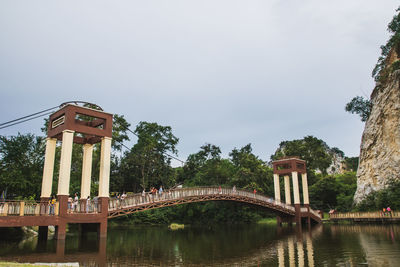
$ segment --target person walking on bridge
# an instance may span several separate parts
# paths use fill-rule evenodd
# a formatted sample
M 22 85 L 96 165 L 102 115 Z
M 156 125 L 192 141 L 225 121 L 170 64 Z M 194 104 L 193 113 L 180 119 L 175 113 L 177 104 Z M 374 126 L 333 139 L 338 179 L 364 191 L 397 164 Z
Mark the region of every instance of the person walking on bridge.
M 125 199 L 127 196 L 124 190 L 123 193 L 120 198 L 121 200 L 121 206 L 124 207 L 125 205 Z
M 56 199 L 54 195 L 53 195 L 50 200 L 50 215 L 54 215 L 55 214 L 54 209 L 55 211 L 55 207 Z
M 391 208 L 388 206 L 386 210 L 387 210 L 387 212 L 390 216 L 391 218 L 392 216 Z
M 145 189 L 143 189 L 142 193 L 141 197 L 142 195 L 142 201 L 145 202 L 146 200 L 146 194 Z
M 73 210 L 76 211 L 78 206 L 79 200 L 77 193 L 75 193 L 73 205 L 73 208 L 74 206 Z

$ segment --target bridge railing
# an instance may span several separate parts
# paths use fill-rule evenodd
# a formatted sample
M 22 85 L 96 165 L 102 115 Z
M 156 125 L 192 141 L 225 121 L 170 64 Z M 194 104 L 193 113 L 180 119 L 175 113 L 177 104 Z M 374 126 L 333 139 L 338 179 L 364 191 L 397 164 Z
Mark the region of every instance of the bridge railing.
M 29 201 L 22 201 L 6 200 L 1 202 L 0 203 L 0 216 L 24 216 L 53 215 L 58 215 L 59 206 L 57 201 L 54 205 L 47 202 Z
M 387 212 L 383 213 L 382 211 L 377 211 L 375 212 L 346 212 L 344 213 L 336 212 L 329 215 L 330 219 L 376 219 L 395 218 L 400 218 L 400 212 L 393 212 L 395 211 Z
M 92 199 L 81 199 L 77 201 L 68 202 L 67 212 L 70 213 L 100 213 L 101 209 L 101 204 L 98 200 L 98 198 L 94 198 Z
M 309 211 L 311 213 L 315 216 L 322 219 L 322 217 L 320 213 L 310 208 Z
M 278 201 L 276 201 L 272 198 L 259 194 L 255 194 L 251 192 L 243 190 L 234 190 L 231 188 L 207 187 L 197 187 L 195 188 L 185 188 L 169 190 L 165 190 L 162 194 L 151 194 L 147 191 L 146 194 L 139 193 L 130 195 L 123 199 L 110 199 L 109 204 L 109 210 L 114 210 L 123 208 L 127 207 L 131 207 L 157 202 L 168 200 L 175 200 L 188 197 L 197 196 L 220 195 L 241 196 L 259 200 L 264 202 L 268 202 L 272 204 L 276 205 L 289 210 L 294 211 L 294 207 Z

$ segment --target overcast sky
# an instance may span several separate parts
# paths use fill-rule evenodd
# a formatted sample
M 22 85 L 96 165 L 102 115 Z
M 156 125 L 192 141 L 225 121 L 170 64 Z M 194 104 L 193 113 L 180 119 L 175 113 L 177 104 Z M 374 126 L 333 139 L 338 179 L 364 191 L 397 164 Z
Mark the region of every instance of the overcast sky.
M 175 135 L 179 138 L 179 158 L 186 159 L 189 154 L 197 152 L 202 145 L 210 143 L 220 146 L 225 157 L 233 149 L 251 143 L 255 154 L 264 160 L 269 160 L 281 141 L 297 139 L 312 135 L 323 140 L 330 146 L 343 150 L 347 156 L 358 156 L 363 126 L 358 116 L 344 112 L 344 105 L 356 95 L 369 96 L 374 86 L 371 72 L 380 53 L 379 47 L 388 40 L 387 25 L 392 18 L 399 3 L 393 0 L 264 0 L 138 1 L 26 1 L 2 0 L 0 6 L 0 123 L 52 107 L 70 100 L 81 100 L 96 103 L 109 113 L 123 114 L 134 129 L 138 121 L 148 121 L 171 126 Z M 27 123 L 0 130 L 1 136 L 31 132 L 39 135 L 43 122 L 41 118 Z M 132 142 L 125 145 L 130 146 L 137 140 L 132 136 Z

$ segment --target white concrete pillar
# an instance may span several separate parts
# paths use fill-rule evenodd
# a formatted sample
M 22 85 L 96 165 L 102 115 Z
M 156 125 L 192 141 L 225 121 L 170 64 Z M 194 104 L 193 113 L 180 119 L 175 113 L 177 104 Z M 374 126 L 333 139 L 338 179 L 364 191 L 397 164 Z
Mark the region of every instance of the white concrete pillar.
M 91 181 L 92 165 L 93 145 L 91 144 L 87 144 L 83 145 L 83 158 L 82 169 L 81 190 L 81 198 L 83 199 L 87 199 L 89 195 L 90 197 Z
M 280 199 L 280 191 L 279 176 L 278 174 L 274 174 L 274 185 L 275 195 L 275 199 L 276 201 L 280 201 L 281 197 Z
M 285 203 L 287 204 L 291 204 L 291 199 L 290 184 L 290 180 L 289 175 L 285 175 L 284 177 L 285 193 Z
M 298 181 L 298 174 L 295 170 L 293 173 L 292 171 L 292 182 L 293 186 L 294 200 L 294 204 L 300 204 L 299 186 Z
M 74 131 L 69 130 L 65 130 L 63 131 L 62 142 L 60 162 L 59 178 L 58 185 L 58 191 L 57 195 L 69 195 L 70 172 L 71 168 L 71 161 L 72 155 L 73 141 Z
M 309 204 L 309 197 L 308 188 L 307 173 L 303 173 L 302 175 L 302 179 L 303 195 L 303 204 Z
M 41 197 L 44 198 L 50 198 L 52 189 L 53 176 L 54 170 L 55 157 L 56 145 L 57 139 L 53 138 L 46 138 L 46 143 L 45 158 L 43 172 L 42 184 L 41 191 Z
M 103 137 L 101 143 L 101 148 L 100 167 L 99 188 L 99 197 L 109 197 L 109 186 L 110 168 L 111 146 L 111 141 L 112 139 L 108 137 Z

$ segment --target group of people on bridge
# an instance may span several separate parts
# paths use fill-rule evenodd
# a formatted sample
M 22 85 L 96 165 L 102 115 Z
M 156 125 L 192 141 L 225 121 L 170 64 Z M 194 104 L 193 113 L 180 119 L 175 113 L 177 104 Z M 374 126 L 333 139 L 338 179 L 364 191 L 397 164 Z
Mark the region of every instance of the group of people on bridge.
M 68 205 L 67 212 L 70 213 L 80 212 L 81 213 L 97 212 L 98 210 L 98 197 L 96 196 L 91 199 L 89 195 L 86 199 L 79 199 L 78 195 L 79 194 L 75 192 L 74 197 L 70 196 L 68 198 Z
M 383 208 L 382 211 L 381 216 L 382 214 L 382 218 L 384 216 L 388 216 L 392 217 L 392 209 L 388 206 L 387 208 Z

